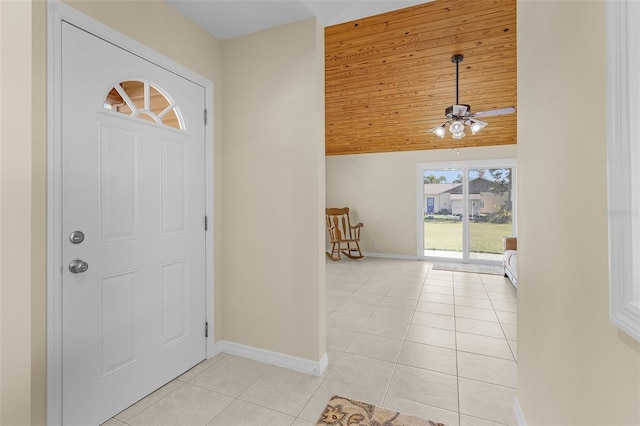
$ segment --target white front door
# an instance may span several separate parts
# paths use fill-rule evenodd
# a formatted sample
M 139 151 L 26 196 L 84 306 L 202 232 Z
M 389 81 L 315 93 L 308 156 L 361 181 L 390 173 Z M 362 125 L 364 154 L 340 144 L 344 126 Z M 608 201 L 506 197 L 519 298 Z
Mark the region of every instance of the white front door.
M 205 167 L 204 88 L 72 25 L 62 23 L 62 255 L 63 424 L 68 425 L 99 424 L 182 373 L 205 358 Z

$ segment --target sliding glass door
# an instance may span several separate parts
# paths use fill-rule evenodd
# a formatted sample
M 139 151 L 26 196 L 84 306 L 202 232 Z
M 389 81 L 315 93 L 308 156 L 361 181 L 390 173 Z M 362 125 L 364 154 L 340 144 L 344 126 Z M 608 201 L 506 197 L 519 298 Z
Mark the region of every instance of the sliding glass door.
M 473 260 L 486 261 L 502 261 L 502 237 L 513 235 L 512 168 L 506 168 L 476 168 L 468 170 L 469 235 L 469 258 Z
M 420 234 L 418 238 L 418 256 L 422 258 L 447 259 L 466 262 L 499 263 L 502 258 L 502 237 L 515 235 L 514 209 L 515 203 L 515 161 L 496 160 L 492 162 L 438 163 L 426 163 L 418 165 L 419 207 L 418 219 Z
M 424 255 L 430 257 L 443 257 L 463 259 L 463 226 L 461 204 L 461 198 L 451 192 L 462 185 L 464 171 L 460 169 L 424 169 L 423 174 L 423 211 Z

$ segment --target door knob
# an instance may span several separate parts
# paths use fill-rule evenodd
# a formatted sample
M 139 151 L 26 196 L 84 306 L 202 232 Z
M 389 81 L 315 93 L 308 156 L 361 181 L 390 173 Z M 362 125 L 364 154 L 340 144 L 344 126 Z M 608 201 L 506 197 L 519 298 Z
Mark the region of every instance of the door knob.
M 69 265 L 69 268 L 70 272 L 75 273 L 82 273 L 87 272 L 89 264 L 79 259 L 74 259 L 76 260 L 71 261 Z

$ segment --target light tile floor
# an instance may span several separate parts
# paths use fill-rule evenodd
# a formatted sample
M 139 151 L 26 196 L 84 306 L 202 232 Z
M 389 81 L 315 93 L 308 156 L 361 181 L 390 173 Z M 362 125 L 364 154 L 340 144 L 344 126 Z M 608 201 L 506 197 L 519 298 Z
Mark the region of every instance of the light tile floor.
M 366 258 L 359 260 L 327 261 L 327 285 L 326 296 L 328 369 L 320 378 L 229 355 L 219 355 L 200 364 L 108 421 L 104 425 L 222 425 L 227 426 L 274 425 L 313 426 L 332 395 L 337 394 L 454 426 L 514 425 L 513 404 L 517 383 L 516 291 L 509 281 L 501 276 L 432 270 L 429 262 Z

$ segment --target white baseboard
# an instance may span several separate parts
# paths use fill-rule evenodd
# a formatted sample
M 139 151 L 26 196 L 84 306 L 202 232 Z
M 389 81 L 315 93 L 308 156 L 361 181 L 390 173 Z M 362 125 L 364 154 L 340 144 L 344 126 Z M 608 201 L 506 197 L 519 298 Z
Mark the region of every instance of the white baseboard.
M 275 352 L 228 341 L 221 340 L 215 343 L 214 350 L 212 356 L 222 353 L 233 355 L 281 367 L 300 372 L 317 376 L 322 375 L 328 365 L 328 358 L 326 352 L 320 361 L 314 361 L 290 355 Z
M 515 417 L 516 417 L 517 425 L 520 426 L 527 426 L 527 423 L 523 412 L 518 399 L 517 397 L 514 397 L 513 409 Z
M 394 254 L 381 253 L 363 252 L 363 255 L 366 257 L 388 258 L 390 259 L 409 260 L 418 260 L 417 256 L 400 255 Z

